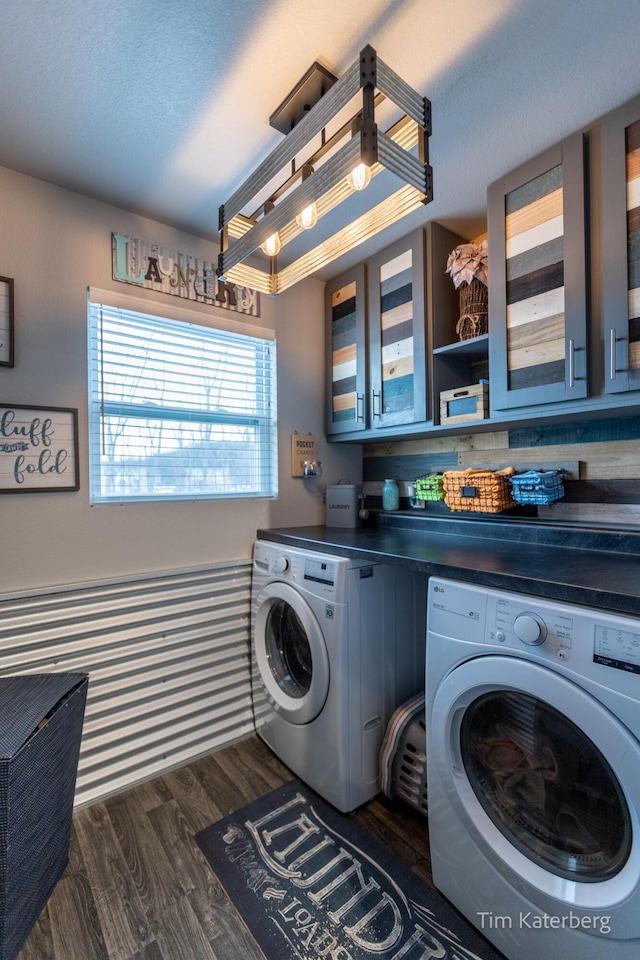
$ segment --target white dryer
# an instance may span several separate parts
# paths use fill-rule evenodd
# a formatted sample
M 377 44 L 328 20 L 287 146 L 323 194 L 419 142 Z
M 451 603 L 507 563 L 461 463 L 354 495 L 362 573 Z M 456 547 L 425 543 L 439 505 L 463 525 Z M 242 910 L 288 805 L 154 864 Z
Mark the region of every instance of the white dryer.
M 424 634 L 426 607 L 426 577 L 401 568 L 323 554 L 259 540 L 254 545 L 251 623 L 252 649 L 252 693 L 257 733 L 290 770 L 339 810 L 349 813 L 378 793 L 379 753 L 387 722 L 398 705 L 424 687 Z
M 434 885 L 511 960 L 551 957 L 566 960 L 638 960 L 640 948 L 640 619 L 434 578 L 429 581 L 427 617 L 426 704 L 429 826 Z

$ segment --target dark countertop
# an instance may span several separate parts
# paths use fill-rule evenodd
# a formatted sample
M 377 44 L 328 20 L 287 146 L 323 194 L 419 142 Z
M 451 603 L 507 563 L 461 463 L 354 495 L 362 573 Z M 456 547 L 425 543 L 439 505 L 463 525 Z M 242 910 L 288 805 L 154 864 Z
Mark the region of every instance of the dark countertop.
M 525 523 L 428 519 L 382 514 L 357 529 L 317 526 L 258 530 L 257 538 L 334 554 L 402 565 L 425 573 L 563 601 L 575 602 L 613 611 L 640 615 L 640 534 Z

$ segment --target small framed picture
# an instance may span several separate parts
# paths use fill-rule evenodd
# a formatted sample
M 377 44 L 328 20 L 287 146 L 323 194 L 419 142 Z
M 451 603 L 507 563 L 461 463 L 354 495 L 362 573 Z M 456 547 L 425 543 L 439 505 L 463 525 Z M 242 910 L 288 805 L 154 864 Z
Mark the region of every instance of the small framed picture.
M 0 275 L 0 365 L 14 367 L 14 280 Z
M 79 473 L 77 427 L 77 410 L 69 408 L 48 408 L 30 407 L 17 404 L 0 406 L 0 494 L 37 492 L 74 491 L 79 490 Z

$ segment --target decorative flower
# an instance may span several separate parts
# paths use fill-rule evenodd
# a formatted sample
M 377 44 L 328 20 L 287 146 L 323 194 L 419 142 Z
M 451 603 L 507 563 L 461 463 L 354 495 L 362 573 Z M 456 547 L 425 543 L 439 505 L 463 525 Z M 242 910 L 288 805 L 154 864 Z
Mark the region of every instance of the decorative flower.
M 462 244 L 449 254 L 446 272 L 451 275 L 456 290 L 464 283 L 470 284 L 474 277 L 484 284 L 488 286 L 488 258 L 487 241 L 483 240 L 480 244 L 470 243 Z

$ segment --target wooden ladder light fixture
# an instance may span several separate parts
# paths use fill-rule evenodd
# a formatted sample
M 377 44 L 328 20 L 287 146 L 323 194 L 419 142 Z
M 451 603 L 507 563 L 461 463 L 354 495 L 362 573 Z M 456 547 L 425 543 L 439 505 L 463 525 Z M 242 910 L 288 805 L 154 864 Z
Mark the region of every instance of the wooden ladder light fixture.
M 270 124 L 286 134 L 284 139 L 219 210 L 220 251 L 217 271 L 219 278 L 274 296 L 328 264 L 433 198 L 432 170 L 428 156 L 428 140 L 431 133 L 431 105 L 379 59 L 369 44 L 339 80 L 316 62 L 270 117 Z M 277 255 L 281 248 L 354 193 L 385 168 L 405 182 L 401 188 L 290 264 L 278 270 Z M 376 109 L 386 98 L 404 113 L 386 132 L 378 128 Z M 354 115 L 327 139 L 325 127 L 361 93 L 362 100 Z M 260 195 L 289 164 L 292 172 L 249 216 L 241 212 L 257 203 Z M 260 249 L 269 256 L 269 270 L 261 270 L 244 262 Z M 313 151 L 296 170 L 296 159 L 304 150 Z M 320 146 L 313 149 L 310 144 L 320 136 Z

